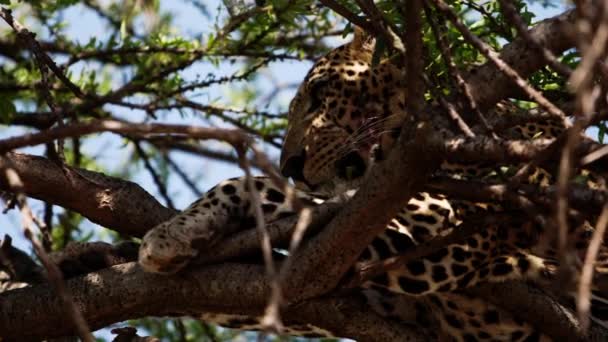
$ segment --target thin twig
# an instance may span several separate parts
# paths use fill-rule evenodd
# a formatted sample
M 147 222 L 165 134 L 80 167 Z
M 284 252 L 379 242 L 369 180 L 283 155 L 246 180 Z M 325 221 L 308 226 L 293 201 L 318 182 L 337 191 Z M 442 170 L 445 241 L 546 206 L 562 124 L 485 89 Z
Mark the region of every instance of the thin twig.
M 166 184 L 164 182 L 158 174 L 150 162 L 148 157 L 146 153 L 142 148 L 138 141 L 133 141 L 134 146 L 137 154 L 142 160 L 146 169 L 150 174 L 156 187 L 166 203 L 169 208 L 175 210 L 175 206 L 168 193 Z
M 239 145 L 243 143 L 249 143 L 252 139 L 239 130 L 199 127 L 187 125 L 154 124 L 140 123 L 130 123 L 125 121 L 111 120 L 93 120 L 88 122 L 80 122 L 35 133 L 24 134 L 19 136 L 0 140 L 0 153 L 23 147 L 39 145 L 60 138 L 81 136 L 94 133 L 105 132 L 112 132 L 120 134 L 174 134 L 181 135 L 197 139 L 215 139 L 224 141 L 234 145 Z
M 187 332 L 184 324 L 181 318 L 177 318 L 173 320 L 174 325 L 178 333 L 178 341 L 181 342 L 186 342 L 188 341 L 187 336 Z
M 583 157 L 580 161 L 581 165 L 586 165 L 594 162 L 608 155 L 608 145 L 606 145 L 590 153 Z
M 449 102 L 439 91 L 434 91 L 431 89 L 434 98 L 438 100 L 440 104 L 447 112 L 451 120 L 455 122 L 458 127 L 463 133 L 466 136 L 470 138 L 475 138 L 475 133 L 471 129 L 466 122 L 459 113 L 453 103 Z
M 256 229 L 258 233 L 258 239 L 261 246 L 265 267 L 266 273 L 270 283 L 271 291 L 267 306 L 261 323 L 266 329 L 279 334 L 283 331 L 283 326 L 280 315 L 280 307 L 283 302 L 283 297 L 280 283 L 272 255 L 272 246 L 269 234 L 266 229 L 264 215 L 262 209 L 260 195 L 255 186 L 253 178 L 251 174 L 249 161 L 246 156 L 246 147 L 237 148 L 240 167 L 244 170 L 247 184 L 249 190 L 251 203 L 254 210 L 254 215 L 256 223 Z
M 493 132 L 485 117 L 481 112 L 476 102 L 471 93 L 470 87 L 463 77 L 453 60 L 451 50 L 449 45 L 445 39 L 445 35 L 446 35 L 443 18 L 439 17 L 439 20 L 443 20 L 439 26 L 434 19 L 434 16 L 429 7 L 426 1 L 424 3 L 424 10 L 428 21 L 437 43 L 441 51 L 441 55 L 448 70 L 452 78 L 454 79 L 462 94 L 467 100 L 470 108 L 476 115 L 487 132 Z M 463 120 L 465 124 L 467 123 Z
M 394 49 L 402 53 L 405 53 L 405 47 L 401 38 L 397 35 L 398 29 L 378 8 L 372 0 L 356 0 L 356 2 L 362 10 L 368 17 L 368 21 L 372 28 L 371 32 L 383 39 L 391 49 Z
M 573 259 L 567 248 L 568 223 L 567 219 L 568 201 L 567 193 L 568 189 L 568 182 L 573 172 L 573 150 L 579 144 L 582 132 L 593 119 L 596 101 L 600 94 L 601 87 L 593 84 L 592 70 L 601 56 L 605 54 L 605 49 L 608 38 L 608 4 L 604 0 L 601 4 L 600 24 L 592 37 L 590 32 L 592 14 L 589 7 L 579 2 L 577 24 L 578 34 L 582 39 L 578 42 L 582 57 L 581 62 L 570 78 L 571 88 L 576 91 L 577 116 L 573 126 L 569 129 L 567 141 L 562 151 L 562 157 L 560 161 L 557 185 L 558 189 L 556 208 L 556 218 L 559 230 L 558 238 L 560 257 L 560 272 L 567 276 L 573 273 L 573 266 L 564 262 Z M 604 209 L 599 217 L 596 229 L 586 255 L 585 262 L 579 283 L 577 305 L 577 309 L 582 327 L 589 328 L 590 285 L 594 262 L 606 228 L 608 217 L 608 209 Z M 602 231 L 601 235 L 595 236 L 598 230 Z
M 600 21 L 600 24 L 588 45 L 581 46 L 582 56 L 581 62 L 574 72 L 572 74 L 569 80 L 570 87 L 573 91 L 578 93 L 579 89 L 590 83 L 593 76 L 592 70 L 601 57 L 601 56 L 606 54 L 606 44 L 608 40 L 608 20 L 605 20 L 608 16 L 606 13 L 608 6 L 605 2 L 602 2 L 602 17 Z M 580 26 L 587 26 L 590 24 L 581 23 L 580 21 L 586 21 L 586 18 L 580 18 L 577 26 L 579 27 L 579 31 L 585 29 Z
M 187 186 L 188 186 L 195 196 L 202 197 L 203 193 L 181 168 L 169 155 L 169 154 L 164 152 L 163 157 L 165 161 L 178 175 Z
M 588 329 L 590 324 L 589 317 L 589 313 L 591 301 L 591 285 L 595 263 L 601 246 L 603 241 L 604 234 L 608 225 L 608 203 L 603 208 L 596 225 L 595 230 L 592 235 L 589 245 L 586 252 L 578 286 L 577 307 L 578 318 L 583 330 Z
M 387 271 L 403 267 L 411 260 L 418 259 L 437 251 L 451 244 L 462 242 L 468 237 L 483 230 L 488 229 L 488 225 L 498 223 L 511 217 L 505 214 L 495 214 L 489 215 L 479 215 L 476 217 L 470 217 L 450 234 L 444 237 L 438 237 L 429 241 L 416 246 L 416 247 L 402 254 L 382 260 L 357 265 L 356 273 L 354 278 L 348 281 L 348 287 L 354 287 L 359 286 L 366 281 L 371 279 Z
M 285 192 L 286 199 L 291 205 L 294 211 L 298 212 L 305 207 L 301 200 L 296 195 L 296 189 L 291 185 L 281 176 L 276 167 L 270 160 L 267 155 L 262 152 L 253 145 L 249 145 L 254 155 L 253 157 L 253 161 L 260 169 L 264 170 L 265 174 L 271 179 L 274 184 Z
M 206 323 L 201 321 L 199 324 L 202 326 L 202 329 L 205 336 L 211 342 L 220 342 L 220 341 L 213 330 L 213 329 L 210 325 Z
M 244 124 L 240 121 L 229 116 L 223 111 L 219 111 L 212 107 L 206 106 L 190 100 L 182 99 L 177 99 L 178 107 L 187 107 L 195 109 L 207 114 L 215 116 L 227 122 L 232 124 L 236 127 L 248 133 L 258 136 L 262 139 L 267 142 L 274 147 L 281 148 L 281 143 L 276 141 L 276 136 L 272 135 L 268 135 L 261 132 L 249 126 Z
M 278 327 L 282 328 L 282 324 L 280 318 L 280 309 L 285 304 L 282 292 L 282 287 L 288 275 L 288 271 L 293 261 L 292 255 L 296 252 L 311 221 L 311 208 L 303 208 L 301 210 L 291 238 L 287 257 L 281 265 L 277 276 L 277 283 L 276 287 L 273 285 L 270 299 L 265 311 L 265 314 L 262 320 L 262 326 L 266 326 L 278 328 Z M 279 332 L 282 330 L 274 330 Z
M 365 19 L 358 16 L 350 11 L 350 10 L 334 0 L 320 0 L 321 3 L 334 11 L 346 19 L 350 22 L 360 27 L 369 32 L 373 32 L 374 30 L 372 26 Z

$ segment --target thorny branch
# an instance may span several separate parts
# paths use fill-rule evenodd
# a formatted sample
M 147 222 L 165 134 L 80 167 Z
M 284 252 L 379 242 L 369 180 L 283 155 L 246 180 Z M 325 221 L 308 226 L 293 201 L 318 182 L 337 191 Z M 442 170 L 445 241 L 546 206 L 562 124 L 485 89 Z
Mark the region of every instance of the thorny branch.
M 180 166 L 176 164 L 176 163 L 167 153 L 163 153 L 163 158 L 168 165 L 177 173 L 182 180 L 190 189 L 197 197 L 201 197 L 203 194 L 202 192 L 189 176 L 184 172 Z

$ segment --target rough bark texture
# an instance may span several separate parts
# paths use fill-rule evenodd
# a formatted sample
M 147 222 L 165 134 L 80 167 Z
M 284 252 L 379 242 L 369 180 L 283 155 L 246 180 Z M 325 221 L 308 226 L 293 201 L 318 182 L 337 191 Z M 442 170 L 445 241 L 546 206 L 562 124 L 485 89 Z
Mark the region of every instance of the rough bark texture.
M 110 229 L 118 231 L 123 234 L 141 237 L 149 229 L 173 216 L 176 212 L 162 205 L 148 193 L 135 183 L 115 178 L 99 173 L 58 164 L 46 158 L 16 153 L 6 153 L 0 160 L 0 170 L 13 167 L 22 180 L 24 187 L 22 191 L 29 196 L 44 201 L 78 212 L 93 222 Z M 10 190 L 4 178 L 4 172 L 0 172 L 0 189 Z
M 197 315 L 203 312 L 233 313 L 255 315 L 260 315 L 263 311 L 269 291 L 268 283 L 263 279 L 264 267 L 257 265 L 227 264 L 210 266 L 171 277 L 144 273 L 136 263 L 127 263 L 69 280 L 67 285 L 77 305 L 94 330 L 118 321 L 147 316 L 166 316 Z M 60 301 L 47 283 L 0 294 L 0 329 L 6 341 L 23 341 L 67 335 L 73 332 L 74 328 Z M 319 299 L 285 309 L 286 322 L 306 322 L 364 341 L 378 336 L 387 341 L 418 341 L 422 338 L 412 330 L 404 327 L 391 328 L 391 324 L 369 312 L 356 297 Z
M 519 87 L 516 85 L 491 62 L 487 62 L 483 65 L 473 69 L 465 78 L 470 87 L 472 96 L 482 110 L 490 108 L 500 100 L 520 93 Z M 575 12 L 571 10 L 552 18 L 542 21 L 529 31 L 532 36 L 545 47 L 557 55 L 576 45 L 574 32 Z M 499 57 L 518 72 L 520 76 L 526 78 L 546 64 L 541 50 L 533 48 L 528 40 L 520 37 L 502 49 Z

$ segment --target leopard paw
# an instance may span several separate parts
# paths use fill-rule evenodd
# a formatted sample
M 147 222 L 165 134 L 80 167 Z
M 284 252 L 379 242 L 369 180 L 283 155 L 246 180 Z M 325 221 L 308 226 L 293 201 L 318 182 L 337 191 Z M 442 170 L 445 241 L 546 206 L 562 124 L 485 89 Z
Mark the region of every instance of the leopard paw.
M 197 255 L 198 251 L 191 246 L 188 239 L 183 236 L 173 236 L 169 223 L 164 223 L 147 232 L 144 237 L 140 246 L 138 259 L 141 266 L 145 271 L 153 273 L 170 274 L 176 273 L 187 265 L 189 261 Z

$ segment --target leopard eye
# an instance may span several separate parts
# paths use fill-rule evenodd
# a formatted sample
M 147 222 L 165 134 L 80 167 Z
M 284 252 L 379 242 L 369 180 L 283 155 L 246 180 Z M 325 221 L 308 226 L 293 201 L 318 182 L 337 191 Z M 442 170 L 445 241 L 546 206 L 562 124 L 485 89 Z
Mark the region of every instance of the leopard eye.
M 314 82 L 310 87 L 310 91 L 309 93 L 311 101 L 307 112 L 310 113 L 314 112 L 322 105 L 323 101 L 321 97 L 321 90 L 327 86 L 329 82 L 325 79 L 319 79 L 314 81 Z

